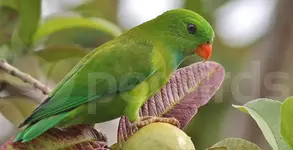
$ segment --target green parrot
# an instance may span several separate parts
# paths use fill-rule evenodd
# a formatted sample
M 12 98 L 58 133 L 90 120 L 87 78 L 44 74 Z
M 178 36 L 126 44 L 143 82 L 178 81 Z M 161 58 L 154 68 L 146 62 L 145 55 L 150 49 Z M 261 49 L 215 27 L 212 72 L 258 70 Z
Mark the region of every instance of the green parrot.
M 214 32 L 210 24 L 200 15 L 192 11 L 184 9 L 176 9 L 167 11 L 155 18 L 133 28 L 110 41 L 109 41 L 90 52 L 71 70 L 49 95 L 47 99 L 27 117 L 19 127 L 28 126 L 21 132 L 17 136 L 14 141 L 27 142 L 37 137 L 52 127 L 63 128 L 70 126 L 82 124 L 87 124 L 92 125 L 125 116 L 132 122 L 140 121 L 139 112 L 140 107 L 152 96 L 164 86 L 182 62 L 188 57 L 196 54 L 208 61 L 212 52 L 212 45 L 214 37 Z

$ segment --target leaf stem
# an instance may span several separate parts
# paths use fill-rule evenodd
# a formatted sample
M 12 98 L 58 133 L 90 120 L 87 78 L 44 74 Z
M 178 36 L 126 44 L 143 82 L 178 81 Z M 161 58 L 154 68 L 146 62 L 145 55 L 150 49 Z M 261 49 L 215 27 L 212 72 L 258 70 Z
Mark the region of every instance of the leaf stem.
M 6 60 L 0 58 L 0 69 L 1 69 L 10 74 L 20 79 L 24 82 L 30 84 L 35 88 L 43 92 L 44 95 L 48 95 L 51 91 L 51 89 L 43 84 L 39 81 L 36 79 L 32 77 L 28 74 L 21 71 L 8 63 L 7 62 Z

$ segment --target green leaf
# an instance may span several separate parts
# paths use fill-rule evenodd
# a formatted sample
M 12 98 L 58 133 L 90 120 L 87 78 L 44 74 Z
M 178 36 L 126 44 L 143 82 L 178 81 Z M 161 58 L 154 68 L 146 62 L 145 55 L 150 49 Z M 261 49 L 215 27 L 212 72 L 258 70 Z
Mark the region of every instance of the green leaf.
M 52 79 L 56 82 L 58 82 L 76 65 L 89 51 L 80 47 L 71 45 L 54 45 L 56 46 L 51 46 L 35 52 L 34 54 L 35 54 L 43 72 L 47 77 L 47 78 Z
M 0 0 L 0 6 L 4 6 L 17 10 L 17 6 L 15 0 Z
M 25 143 L 17 142 L 13 143 L 13 138 L 12 138 L 4 143 L 4 144 L 0 146 L 0 149 L 17 150 L 24 150 L 22 149 L 35 150 L 46 149 L 51 150 L 70 149 L 74 149 L 101 150 L 109 150 L 109 147 L 107 145 L 107 137 L 102 133 L 89 126 L 85 125 L 77 125 L 79 126 L 74 126 L 66 128 L 66 130 L 59 130 L 55 128 L 53 128 L 47 131 L 46 132 L 35 139 Z
M 19 21 L 19 13 L 14 9 L 10 7 L 6 6 L 1 6 L 0 4 L 0 19 L 1 17 L 0 24 L 0 46 L 4 44 L 9 45 L 10 45 L 10 42 L 13 31 L 16 29 L 18 21 Z
M 18 126 L 26 117 L 30 115 L 32 111 L 36 108 L 37 104 L 32 100 L 30 98 L 24 97 L 11 96 L 11 97 L 0 98 L 0 111 L 10 122 L 16 126 Z
M 291 146 L 291 149 L 293 149 L 293 97 L 290 97 L 285 100 L 286 101 L 282 104 L 281 109 L 281 133 L 286 142 Z
M 209 148 L 206 150 L 232 150 L 228 147 L 224 146 L 218 146 L 220 147 L 215 147 Z
M 263 98 L 265 99 L 257 99 L 249 102 L 242 106 L 234 105 L 233 106 L 243 112 L 250 114 L 253 119 L 254 119 L 260 128 L 266 139 L 271 146 L 274 150 L 289 150 L 289 148 L 285 141 L 283 139 L 280 132 L 281 132 L 280 127 L 280 112 L 281 102 L 268 99 Z
M 3 60 L 3 58 L 7 60 L 8 61 L 12 60 L 13 56 L 13 53 L 12 52 L 7 45 L 3 45 L 1 46 L 0 47 L 0 60 L 2 58 Z
M 69 16 L 65 17 L 59 16 L 58 17 L 54 17 L 49 19 L 42 24 L 39 28 L 34 36 L 34 43 L 37 43 L 38 41 L 51 34 L 65 29 L 75 28 L 79 27 L 80 28 L 88 28 L 97 30 L 102 31 L 111 35 L 114 37 L 119 35 L 121 34 L 121 30 L 114 24 L 110 22 L 100 18 L 94 18 L 96 19 L 90 18 L 85 18 L 78 16 Z
M 46 46 L 63 45 L 75 45 L 80 46 L 87 49 L 94 49 L 97 47 L 114 38 L 114 36 L 108 34 L 100 30 L 98 30 L 91 28 L 73 27 L 75 28 L 69 28 L 58 31 L 53 33 L 46 37 L 42 44 Z
M 213 144 L 212 148 L 207 149 L 209 150 L 230 150 L 228 149 L 235 150 L 262 150 L 255 144 L 250 142 L 243 139 L 237 138 L 227 138 L 225 139 L 221 141 L 220 141 L 214 145 Z M 227 147 L 226 149 L 224 148 Z M 217 149 L 212 149 L 215 148 Z
M 117 21 L 117 17 L 118 3 L 119 5 L 118 0 L 89 0 L 89 1 L 72 9 L 73 10 L 85 16 L 98 17 L 99 17 L 115 22 Z
M 41 0 L 19 0 L 17 2 L 20 15 L 20 20 L 19 25 L 17 29 L 14 33 L 12 37 L 11 45 L 16 52 L 16 53 L 20 54 L 29 52 L 33 50 L 34 49 L 31 49 L 33 35 L 34 35 L 39 23 L 41 12 Z
M 36 56 L 40 57 L 45 60 L 52 63 L 58 61 L 59 61 L 70 58 L 81 58 L 85 56 L 89 51 L 78 46 L 70 45 L 56 45 L 52 46 L 45 48 L 41 50 L 36 51 L 35 54 Z M 59 55 L 56 55 L 57 54 Z
M 22 72 L 23 72 L 37 79 L 40 75 L 38 63 L 35 57 L 31 55 L 26 55 L 19 57 L 14 57 L 18 59 L 13 59 L 13 61 L 9 63 Z M 27 84 L 26 82 L 25 84 Z

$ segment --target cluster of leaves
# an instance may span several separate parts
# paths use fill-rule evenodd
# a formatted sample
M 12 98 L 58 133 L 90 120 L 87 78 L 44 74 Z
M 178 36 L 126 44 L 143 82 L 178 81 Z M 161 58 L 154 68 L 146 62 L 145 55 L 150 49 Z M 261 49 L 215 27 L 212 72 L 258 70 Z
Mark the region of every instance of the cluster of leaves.
M 107 12 L 108 8 L 115 6 L 112 0 L 98 0 L 105 5 L 99 6 L 96 0 L 88 1 L 82 5 L 64 10 L 64 12 L 59 12 L 53 15 L 43 18 L 41 8 L 42 0 L 0 0 L 0 59 L 4 59 L 20 70 L 29 74 L 35 78 L 45 82 L 46 85 L 54 87 L 75 64 L 91 50 L 121 34 L 121 30 L 116 24 L 111 22 L 111 13 Z M 17 127 L 21 121 L 23 121 L 40 102 L 44 97 L 43 93 L 36 90 L 30 85 L 0 69 L 0 111 L 4 117 Z M 105 19 L 101 14 L 106 15 L 109 20 Z M 4 140 L 1 136 L 0 143 Z M 95 9 L 101 7 L 100 11 Z
M 274 100 L 266 99 L 257 99 L 249 102 L 242 106 L 234 105 L 233 106 L 246 113 L 250 114 L 252 118 L 256 121 L 266 139 L 270 145 L 274 150 L 293 150 L 293 120 L 292 116 L 293 112 L 293 97 L 289 97 L 282 103 L 278 101 Z

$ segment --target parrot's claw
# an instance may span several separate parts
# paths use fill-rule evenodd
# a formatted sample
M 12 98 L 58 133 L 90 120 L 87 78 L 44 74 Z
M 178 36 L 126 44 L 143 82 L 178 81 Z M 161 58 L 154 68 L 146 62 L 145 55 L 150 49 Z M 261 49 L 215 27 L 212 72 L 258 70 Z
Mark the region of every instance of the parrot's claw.
M 174 117 L 170 118 L 159 117 L 151 116 L 148 116 L 140 118 L 140 120 L 133 123 L 132 127 L 133 131 L 133 133 L 138 130 L 138 129 L 143 127 L 149 124 L 156 122 L 168 123 L 177 127 L 180 128 L 180 122 L 175 118 Z

